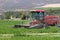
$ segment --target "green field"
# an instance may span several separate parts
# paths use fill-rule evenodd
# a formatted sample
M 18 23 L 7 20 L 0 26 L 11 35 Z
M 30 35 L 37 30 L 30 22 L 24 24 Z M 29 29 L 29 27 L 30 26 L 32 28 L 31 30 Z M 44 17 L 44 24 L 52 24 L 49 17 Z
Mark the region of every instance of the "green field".
M 1 37 L 1 40 L 60 40 L 60 37 L 47 37 L 35 36 L 23 36 L 25 37 L 18 36 L 18 37 L 6 38 L 2 39 Z
M 60 38 L 60 37 L 54 37 L 44 36 L 46 37 L 38 36 L 31 36 L 23 34 L 25 33 L 60 33 L 60 28 L 53 26 L 48 29 L 43 28 L 41 29 L 28 29 L 24 28 L 26 29 L 22 28 L 14 28 L 13 26 L 17 24 L 25 24 L 29 22 L 30 21 L 24 20 L 17 21 L 11 20 L 0 20 L 0 34 L 13 34 L 15 35 L 10 38 L 0 38 L 2 40 L 59 40 Z

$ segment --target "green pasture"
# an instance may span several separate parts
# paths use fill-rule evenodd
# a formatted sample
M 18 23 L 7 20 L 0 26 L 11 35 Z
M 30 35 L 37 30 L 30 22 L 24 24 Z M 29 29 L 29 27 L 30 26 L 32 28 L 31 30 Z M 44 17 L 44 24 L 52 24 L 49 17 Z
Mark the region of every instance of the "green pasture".
M 1 38 L 0 39 L 3 40 L 60 40 L 60 37 L 47 37 L 35 36 L 21 36 L 23 37 L 19 36 L 14 36 L 16 37 L 8 38 L 3 38 L 5 39 Z
M 33 29 L 21 28 L 14 28 L 14 25 L 19 24 L 17 25 L 21 24 L 25 24 L 31 21 L 25 20 L 21 20 L 17 21 L 11 20 L 0 20 L 0 34 L 14 34 L 14 36 L 10 38 L 0 38 L 2 40 L 59 40 L 60 38 L 58 37 L 52 37 L 46 36 L 48 37 L 36 36 L 28 36 L 22 33 L 60 33 L 60 28 L 59 28 L 55 26 L 50 26 L 50 28 L 48 29 L 43 28 L 41 29 Z
M 0 35 L 1 33 L 3 34 L 7 33 L 5 34 L 10 33 L 15 33 L 13 34 L 19 33 L 17 34 L 22 33 L 30 33 L 28 32 L 37 33 L 48 33 L 46 32 L 51 33 L 53 33 L 60 32 L 60 28 L 53 26 L 52 26 L 48 29 L 43 28 L 41 29 L 30 29 L 24 28 L 26 29 L 22 28 L 14 28 L 14 24 L 15 25 L 25 24 L 29 22 L 30 21 L 24 20 L 17 21 L 9 20 L 0 20 Z

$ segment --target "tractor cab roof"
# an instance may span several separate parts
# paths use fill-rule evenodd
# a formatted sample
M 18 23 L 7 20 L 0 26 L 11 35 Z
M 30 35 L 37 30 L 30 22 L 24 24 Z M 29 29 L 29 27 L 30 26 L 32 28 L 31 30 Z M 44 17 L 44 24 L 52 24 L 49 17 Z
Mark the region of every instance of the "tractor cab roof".
M 32 10 L 32 12 L 45 12 L 45 10 Z

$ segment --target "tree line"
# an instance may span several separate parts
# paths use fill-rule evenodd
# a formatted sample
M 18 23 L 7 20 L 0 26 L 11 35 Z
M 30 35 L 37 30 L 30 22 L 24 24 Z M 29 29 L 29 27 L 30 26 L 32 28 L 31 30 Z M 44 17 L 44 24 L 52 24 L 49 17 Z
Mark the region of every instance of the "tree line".
M 30 17 L 30 15 L 31 11 L 7 11 L 6 13 L 5 11 L 3 15 L 4 19 L 11 19 L 12 16 L 12 18 L 16 18 L 25 19 Z M 40 10 L 46 10 L 46 15 L 56 15 L 60 16 L 60 8 L 40 8 Z

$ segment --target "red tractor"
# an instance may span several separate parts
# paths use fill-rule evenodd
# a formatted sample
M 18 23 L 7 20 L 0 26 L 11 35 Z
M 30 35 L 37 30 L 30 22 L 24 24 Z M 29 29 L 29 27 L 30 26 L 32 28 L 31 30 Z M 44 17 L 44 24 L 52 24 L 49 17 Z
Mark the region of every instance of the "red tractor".
M 55 25 L 58 24 L 59 20 L 58 21 L 58 16 L 50 15 L 45 15 L 45 10 L 32 10 L 31 13 L 32 22 L 28 25 L 30 26 L 24 25 L 15 25 L 15 27 L 20 26 L 18 27 L 30 28 L 44 28 L 42 27 L 48 28 L 50 24 L 51 25 Z

